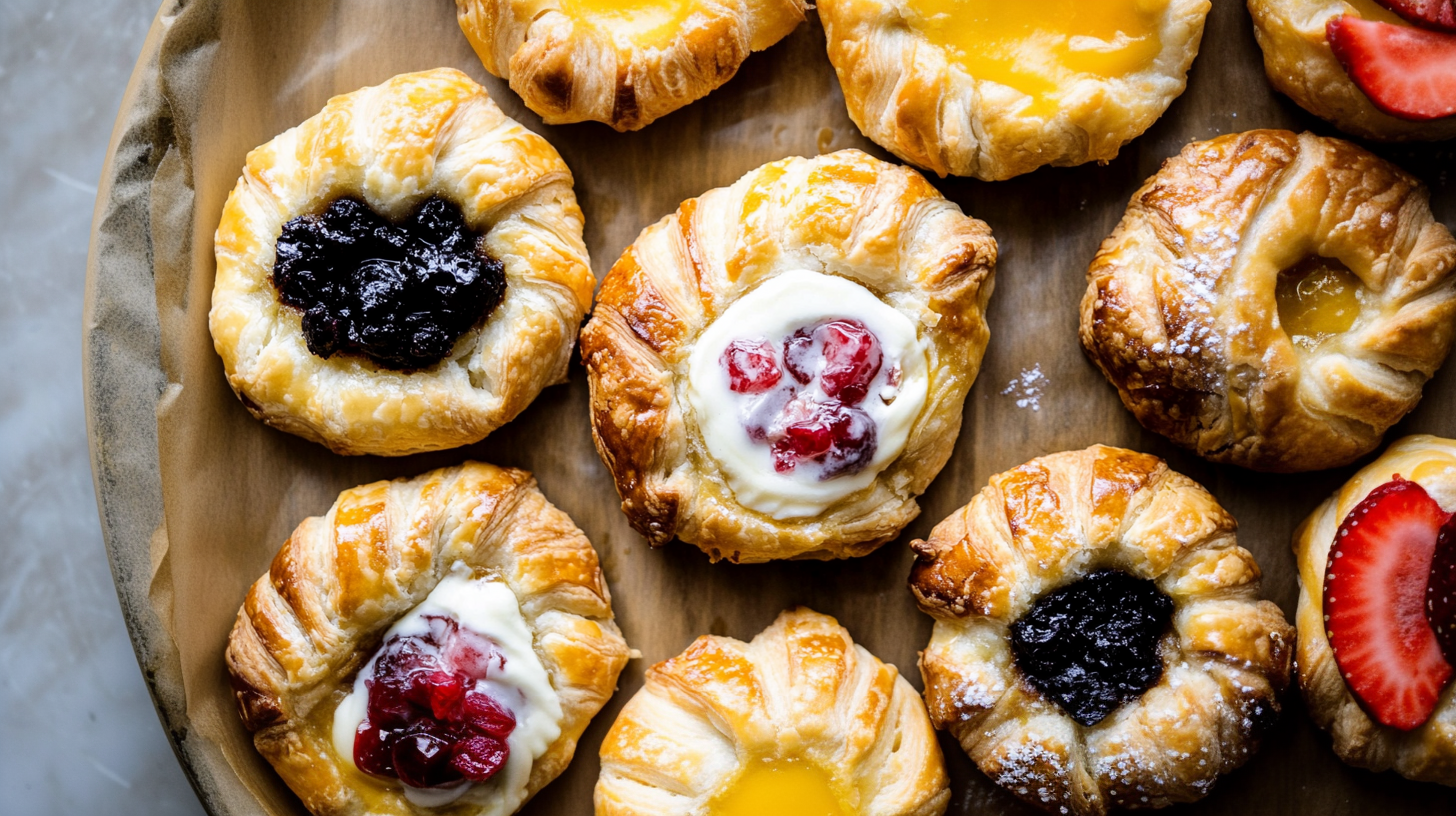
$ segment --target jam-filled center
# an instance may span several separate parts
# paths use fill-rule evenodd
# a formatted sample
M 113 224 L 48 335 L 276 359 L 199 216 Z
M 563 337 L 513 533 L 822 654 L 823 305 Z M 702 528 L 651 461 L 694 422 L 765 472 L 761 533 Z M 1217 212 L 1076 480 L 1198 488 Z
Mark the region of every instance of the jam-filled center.
M 560 0 L 559 8 L 568 15 L 628 36 L 645 44 L 658 44 L 672 39 L 694 11 L 694 3 L 690 0 Z
M 1033 97 L 1033 107 L 1045 107 L 1048 98 L 1065 82 L 1079 75 L 1113 78 L 1144 70 L 1154 62 L 1162 49 L 1159 27 L 1169 0 L 1046 0 L 1042 2 L 1008 2 L 1004 0 L 905 0 L 906 22 L 932 43 L 940 46 L 972 77 L 1005 85 Z
M 802 760 L 782 759 L 751 761 L 740 776 L 709 803 L 708 816 L 852 816 L 853 811 L 844 805 L 834 790 L 830 776 L 817 766 Z
M 1279 274 L 1276 288 L 1276 300 L 1280 324 L 1293 341 L 1302 348 L 1310 349 L 1329 338 L 1349 330 L 1360 313 L 1359 293 L 1362 287 L 1358 278 L 1339 261 L 1319 256 L 1311 256 Z
M 1140 696 L 1160 679 L 1163 668 L 1158 644 L 1171 619 L 1173 602 L 1150 581 L 1111 569 L 1097 571 L 1040 599 L 1032 609 L 1011 625 L 1012 643 L 1018 666 L 1031 683 L 1085 727 L 1095 725 L 1123 703 Z
M 272 280 L 281 302 L 302 312 L 302 329 L 310 352 L 326 359 L 337 353 L 360 355 L 385 368 L 399 370 L 425 369 L 449 356 L 459 338 L 481 322 L 502 300 L 506 286 L 503 265 L 484 251 L 480 237 L 468 228 L 458 206 L 434 196 L 401 223 L 390 223 L 357 198 L 336 199 L 321 214 L 300 216 L 286 223 L 278 240 Z

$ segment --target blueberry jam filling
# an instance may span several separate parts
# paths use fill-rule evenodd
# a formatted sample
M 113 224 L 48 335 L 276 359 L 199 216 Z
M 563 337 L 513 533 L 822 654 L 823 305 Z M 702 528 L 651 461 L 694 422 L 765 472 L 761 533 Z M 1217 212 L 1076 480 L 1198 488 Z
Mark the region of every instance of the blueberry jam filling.
M 385 369 L 404 370 L 426 368 L 449 356 L 457 340 L 497 307 L 505 293 L 504 265 L 484 252 L 480 238 L 466 226 L 459 207 L 438 197 L 429 198 L 414 214 L 397 225 L 387 221 L 360 200 L 346 197 L 333 201 L 322 214 L 296 217 L 285 224 L 278 242 L 272 281 L 283 303 L 302 312 L 302 326 L 309 351 L 326 359 L 337 353 L 362 355 Z
M 1149 580 L 1137 578 L 1119 570 L 1103 569 L 1041 598 L 1032 609 L 1011 625 L 1012 646 L 1020 669 L 1035 687 L 1085 727 L 1095 725 L 1122 704 L 1141 695 L 1161 678 L 1163 667 L 1157 644 L 1171 621 L 1173 602 Z
M 385 644 L 365 685 L 368 695 L 366 716 L 355 734 L 354 761 L 359 770 L 376 776 L 393 777 L 414 788 L 440 788 L 467 782 L 484 783 L 498 772 L 510 755 L 507 740 L 517 723 L 512 713 L 480 689 L 478 681 L 504 668 L 505 657 L 491 641 L 444 616 L 425 616 L 429 629 L 423 635 L 393 636 Z

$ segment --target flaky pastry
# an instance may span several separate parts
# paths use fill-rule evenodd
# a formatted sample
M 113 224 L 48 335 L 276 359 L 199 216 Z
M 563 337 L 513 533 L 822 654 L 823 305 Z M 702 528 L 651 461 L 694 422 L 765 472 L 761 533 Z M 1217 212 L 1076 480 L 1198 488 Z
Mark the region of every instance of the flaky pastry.
M 1348 142 L 1310 135 L 1265 129 L 1189 144 L 1134 194 L 1126 214 L 1092 262 L 1081 310 L 1081 338 L 1085 351 L 1118 389 L 1123 402 L 1142 424 L 1211 460 L 1271 471 L 1304 471 L 1344 465 L 1375 448 L 1385 430 L 1416 406 L 1425 383 L 1450 351 L 1456 324 L 1456 241 L 1431 215 L 1426 188 L 1402 170 Z
M 983 773 L 1021 798 L 1056 813 L 1103 814 L 1113 807 L 1159 807 L 1204 797 L 1218 776 L 1244 763 L 1280 710 L 1279 696 L 1288 685 L 1294 633 L 1275 604 L 1258 600 L 1260 571 L 1251 554 L 1236 543 L 1234 521 L 1202 487 L 1152 456 L 1102 445 L 1045 456 L 998 475 L 972 501 L 933 528 L 929 540 L 912 542 L 918 556 L 909 581 L 922 610 L 936 618 L 932 638 L 920 661 L 932 722 L 953 734 Z M 1120 682 L 1140 667 L 1112 659 L 1138 644 L 1098 641 L 1098 633 L 1144 611 L 1115 597 L 1089 595 L 1112 611 L 1071 620 L 1069 630 L 1039 636 L 1024 629 L 1050 600 L 1077 592 L 1101 579 L 1131 586 L 1147 596 L 1167 616 L 1142 634 L 1147 640 L 1141 682 L 1086 716 L 1076 707 L 1098 682 Z M 1037 657 L 1031 646 L 1054 647 L 1061 639 L 1075 652 L 1062 674 L 1045 680 L 1027 670 Z
M 552 125 L 598 120 L 620 131 L 633 131 L 702 97 L 730 80 L 750 53 L 768 48 L 786 36 L 805 19 L 805 0 L 456 0 L 461 27 L 487 71 L 506 80 L 528 107 Z
M 612 618 L 610 599 L 592 546 L 569 518 L 545 499 L 527 472 L 468 462 L 410 479 L 378 482 L 344 491 L 325 516 L 306 519 L 289 538 L 266 573 L 251 587 L 228 642 L 227 662 L 243 718 L 259 751 L 315 815 L 411 814 L 432 795 L 455 801 L 452 813 L 502 815 L 511 813 L 566 768 L 584 727 L 611 695 L 629 652 Z M 443 627 L 481 648 L 467 655 L 489 665 L 469 676 L 489 679 L 490 697 L 484 708 L 513 723 L 509 758 L 493 779 L 469 789 L 407 790 L 398 779 L 363 773 L 356 764 L 367 753 L 365 720 L 377 717 L 385 656 L 399 669 L 401 650 L 430 661 Z M 439 675 L 417 674 L 433 683 L 434 718 L 459 723 L 459 688 L 453 701 L 439 697 Z M 396 699 L 404 719 L 448 734 L 451 727 Z M 448 649 L 457 673 L 472 671 L 454 643 Z M 462 724 L 456 736 L 475 734 Z M 448 583 L 453 597 L 439 597 Z
M 1342 520 L 1374 490 L 1398 475 L 1419 485 L 1447 512 L 1456 512 L 1456 441 L 1422 434 L 1396 440 L 1381 456 L 1361 470 L 1315 510 L 1294 533 L 1293 547 L 1299 571 L 1300 589 L 1296 621 L 1298 629 L 1297 676 L 1312 720 L 1331 735 L 1335 752 L 1348 764 L 1379 771 L 1391 769 L 1408 778 L 1456 786 L 1456 684 L 1447 688 L 1433 714 L 1421 725 L 1405 732 L 1374 721 L 1351 692 L 1337 663 L 1326 631 L 1323 589 L 1329 556 Z
M 978 371 L 989 333 L 982 315 L 991 292 L 996 249 L 988 227 L 943 197 L 918 174 L 850 149 L 811 159 L 791 158 L 761 166 L 730 187 L 711 190 L 645 230 L 605 277 L 592 319 L 582 331 L 582 354 L 589 374 L 594 439 L 616 482 L 624 510 L 635 529 L 657 547 L 677 537 L 718 558 L 747 563 L 792 557 L 829 558 L 862 555 L 894 537 L 918 512 L 917 498 L 946 462 L 961 424 L 963 400 Z
M 383 84 L 333 98 L 322 112 L 249 153 L 246 167 L 224 209 L 215 239 L 217 267 L 209 325 L 230 384 L 253 415 L 280 429 L 325 444 L 337 453 L 400 455 L 473 443 L 516 416 L 547 385 L 563 380 L 578 328 L 595 287 L 582 237 L 583 219 L 573 194 L 571 173 L 551 145 L 503 115 L 481 87 L 453 68 L 396 76 Z M 495 287 L 447 304 L 437 288 L 466 283 Z M 402 267 L 419 271 L 413 303 L 403 299 Z M 398 263 L 378 261 L 374 245 L 399 255 Z M 458 323 L 450 333 L 435 325 L 442 315 Z M 348 251 L 370 240 L 370 250 L 355 260 Z M 290 291 L 274 274 L 288 264 Z M 351 343 L 370 348 L 375 357 L 353 353 Z M 434 356 L 417 357 L 432 343 Z M 285 294 L 304 298 L 285 304 Z
M 827 35 L 829 58 L 836 69 L 851 118 L 865 135 L 902 159 L 938 173 L 1002 180 L 1048 165 L 1065 166 L 1113 159 L 1123 145 L 1144 132 L 1185 88 L 1186 74 L 1198 50 L 1210 0 L 1105 0 L 1101 2 L 1009 3 L 998 0 L 822 0 L 816 4 Z
M 945 811 L 950 794 L 942 757 L 923 704 L 907 681 L 861 646 L 833 618 L 801 607 L 785 612 L 748 644 L 728 637 L 702 636 L 680 655 L 649 668 L 644 687 L 628 701 L 603 741 L 595 800 L 596 816 L 735 816 L 766 813 L 837 813 L 846 816 L 937 816 Z

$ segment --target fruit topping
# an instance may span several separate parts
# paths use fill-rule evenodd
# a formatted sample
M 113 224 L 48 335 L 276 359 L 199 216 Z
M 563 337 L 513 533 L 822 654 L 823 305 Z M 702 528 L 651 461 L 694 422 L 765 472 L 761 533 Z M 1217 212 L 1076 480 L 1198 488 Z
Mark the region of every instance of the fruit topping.
M 766 339 L 750 340 L 739 339 L 731 342 L 722 354 L 721 363 L 728 372 L 731 390 L 736 393 L 754 394 L 764 392 L 778 384 L 782 376 L 775 349 Z
M 1432 561 L 1426 593 L 1426 618 L 1434 633 L 1446 662 L 1456 667 L 1456 516 L 1451 516 L 1441 528 Z
M 1012 645 L 1018 666 L 1031 683 L 1083 726 L 1095 725 L 1122 704 L 1141 695 L 1159 680 L 1164 669 L 1158 645 L 1172 618 L 1173 601 L 1151 582 L 1118 570 L 1105 568 L 1045 596 L 1011 626 Z
M 1450 0 L 1377 0 L 1380 4 L 1415 25 L 1448 31 L 1456 31 L 1456 1 Z
M 820 479 L 828 479 L 843 473 L 852 473 L 862 469 L 873 455 L 876 441 L 876 428 L 872 419 L 862 410 L 833 402 L 813 405 L 810 415 L 791 422 L 784 427 L 782 434 L 771 446 L 775 470 L 781 473 L 791 472 L 802 462 L 812 460 L 824 464 Z
M 862 322 L 842 318 L 798 330 L 785 343 L 785 365 L 798 383 L 809 384 L 817 373 L 825 395 L 849 405 L 855 405 L 864 400 L 871 382 L 880 371 L 883 356 L 878 339 Z
M 1328 557 L 1323 597 L 1327 636 L 1337 664 L 1351 692 L 1374 719 L 1402 731 L 1417 728 L 1430 717 L 1453 670 L 1445 658 L 1426 613 L 1427 587 L 1432 571 L 1438 536 L 1450 518 L 1421 486 L 1398 476 L 1374 490 L 1345 517 L 1339 528 Z
M 1326 35 L 1335 56 L 1353 81 L 1378 109 L 1392 116 L 1412 121 L 1434 120 L 1456 114 L 1456 35 L 1366 20 L 1350 15 L 1338 15 L 1326 24 Z

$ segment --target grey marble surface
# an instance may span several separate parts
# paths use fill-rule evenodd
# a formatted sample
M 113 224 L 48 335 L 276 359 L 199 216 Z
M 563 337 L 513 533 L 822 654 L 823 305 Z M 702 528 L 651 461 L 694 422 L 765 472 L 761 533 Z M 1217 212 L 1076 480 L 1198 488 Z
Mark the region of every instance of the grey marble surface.
M 81 382 L 81 320 L 87 246 L 97 181 L 120 98 L 156 7 L 156 0 L 0 0 L 0 292 L 0 428 L 0 791 L 0 814 L 199 814 L 203 812 L 163 735 L 128 641 L 100 537 L 87 451 Z

